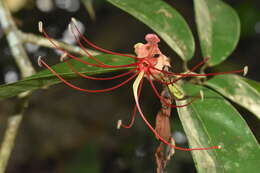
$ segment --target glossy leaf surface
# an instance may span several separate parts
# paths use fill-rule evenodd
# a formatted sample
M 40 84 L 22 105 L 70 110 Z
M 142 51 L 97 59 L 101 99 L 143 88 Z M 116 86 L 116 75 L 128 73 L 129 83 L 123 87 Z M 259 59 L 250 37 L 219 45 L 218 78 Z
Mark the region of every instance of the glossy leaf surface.
M 196 96 L 201 89 L 204 93 L 204 100 L 198 100 L 186 107 L 178 108 L 178 112 L 190 145 L 190 147 L 207 147 L 220 145 L 221 149 L 198 151 L 192 151 L 192 155 L 199 173 L 223 173 L 221 172 L 230 173 L 234 173 L 255 172 L 260 169 L 260 165 L 258 164 L 260 155 L 260 150 L 259 145 L 245 121 L 232 105 L 221 96 L 213 91 L 204 87 L 189 84 L 185 84 L 183 88 L 186 93 L 191 96 Z M 183 104 L 188 101 L 179 101 L 178 104 Z
M 194 4 L 196 21 L 200 40 L 200 44 L 202 52 L 204 58 L 209 57 L 209 65 L 212 66 L 219 64 L 223 61 L 229 56 L 236 46 L 238 42 L 240 33 L 240 22 L 238 16 L 234 10 L 228 5 L 220 0 L 194 0 Z
M 246 79 L 237 75 L 219 75 L 221 76 L 216 76 L 211 79 L 207 81 L 206 85 L 214 89 L 226 97 L 243 107 L 248 110 L 254 114 L 260 119 L 260 92 L 258 91 L 247 82 L 244 80 Z
M 61 82 L 57 77 L 47 70 L 44 70 L 32 76 L 19 81 L 14 83 L 3 85 L 0 86 L 0 99 L 2 99 L 10 97 L 15 96 L 21 93 L 29 90 L 33 90 L 48 86 L 50 86 Z M 91 75 L 107 73 L 124 69 L 130 69 L 128 68 L 103 68 L 90 66 L 74 60 L 69 61 L 72 63 L 73 67 L 82 73 L 87 75 Z M 106 64 L 113 65 L 122 65 L 132 63 L 134 62 L 134 60 L 127 57 L 124 57 L 112 55 L 99 55 L 95 57 L 99 59 L 102 61 Z M 53 69 L 58 72 L 61 76 L 67 79 L 79 78 L 79 76 L 74 73 L 65 63 L 60 63 L 58 64 L 53 66 Z M 94 61 L 87 58 L 83 58 L 81 59 L 86 60 L 89 62 L 95 63 Z
M 191 32 L 187 24 L 182 16 L 172 7 L 165 2 L 160 0 L 128 0 L 109 0 L 107 1 L 118 7 L 137 18 L 145 24 L 152 29 L 172 48 L 182 59 L 186 61 L 192 58 L 194 51 L 194 40 Z M 130 30 L 126 32 L 131 32 Z

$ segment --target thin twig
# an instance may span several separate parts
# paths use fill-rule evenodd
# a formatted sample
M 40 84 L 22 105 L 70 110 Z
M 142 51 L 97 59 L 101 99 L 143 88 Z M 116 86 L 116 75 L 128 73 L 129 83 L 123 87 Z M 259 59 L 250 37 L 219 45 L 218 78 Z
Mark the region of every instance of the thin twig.
M 17 114 L 12 115 L 8 120 L 7 127 L 1 146 L 0 151 L 0 173 L 4 173 L 13 148 L 15 143 L 15 139 L 17 135 L 19 127 L 23 118 L 23 114 L 28 104 L 28 100 L 27 97 L 24 97 L 24 98 L 17 100 L 19 101 L 16 105 L 17 108 L 16 109 Z
M 33 68 L 29 58 L 27 55 L 25 50 L 23 46 L 23 41 L 19 38 L 21 37 L 20 33 L 13 20 L 10 12 L 4 0 L 0 0 L 0 23 L 4 32 L 6 35 L 7 41 L 11 50 L 11 52 L 14 58 L 16 63 L 20 70 L 22 78 L 30 76 L 35 72 L 34 68 Z M 14 146 L 15 139 L 17 135 L 19 127 L 23 118 L 23 115 L 28 102 L 28 98 L 31 92 L 29 91 L 20 94 L 16 104 L 17 109 L 15 110 L 14 114 L 9 117 L 7 124 L 7 128 L 5 132 L 4 138 L 0 150 L 0 173 L 4 173 L 10 157 L 11 152 Z
M 25 33 L 20 31 L 20 36 L 24 43 L 30 43 L 35 44 L 41 46 L 52 48 L 54 47 L 52 46 L 54 45 L 50 44 L 50 41 L 44 37 L 29 33 Z M 68 44 L 55 40 L 53 41 L 60 47 L 70 52 L 78 54 L 83 55 L 86 53 L 80 48 L 81 47 L 75 46 Z M 94 56 L 100 54 L 99 52 L 93 50 L 87 49 L 87 50 L 90 54 Z
M 21 39 L 20 38 L 20 33 L 15 24 L 12 18 L 9 10 L 5 3 L 5 1 L 1 0 L 0 3 L 0 22 L 3 30 L 6 35 L 7 40 L 12 53 L 17 65 L 21 71 L 21 73 L 22 77 L 26 77 L 30 76 L 35 72 L 33 68 L 29 58 L 27 55 L 22 43 L 23 43 Z
M 0 154 L 0 172 L 3 173 L 4 173 L 10 156 L 12 149 L 14 145 L 15 138 L 16 138 L 19 126 L 22 120 L 23 116 L 22 114 L 16 114 L 18 115 L 14 115 L 8 119 L 8 125 L 6 130 L 5 133 L 1 147 Z

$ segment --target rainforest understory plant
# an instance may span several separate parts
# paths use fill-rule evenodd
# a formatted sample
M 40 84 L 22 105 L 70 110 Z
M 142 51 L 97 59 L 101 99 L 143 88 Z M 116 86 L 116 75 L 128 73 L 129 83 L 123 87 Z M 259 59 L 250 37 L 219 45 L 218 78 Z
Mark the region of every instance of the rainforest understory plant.
M 130 14 L 153 30 L 142 35 L 146 36 L 138 40 L 144 43 L 133 44 L 134 52 L 120 53 L 105 49 L 98 46 L 88 39 L 89 35 L 81 31 L 79 27 L 80 22 L 73 18 L 68 27 L 78 47 L 60 42 L 50 36 L 51 34 L 44 21 L 38 23 L 39 30 L 43 37 L 16 31 L 14 33 L 24 39 L 20 43 L 32 42 L 33 44 L 50 47 L 61 56 L 56 56 L 59 63 L 55 65 L 50 65 L 49 60 L 53 57 L 41 55 L 38 59 L 38 65 L 45 69 L 33 75 L 28 73 L 27 66 L 23 67 L 25 60 L 19 61 L 20 54 L 16 56 L 21 67 L 23 79 L 13 83 L 0 86 L 0 95 L 2 99 L 18 95 L 22 103 L 19 110 L 23 113 L 26 107 L 28 99 L 33 90 L 42 88 L 62 82 L 69 87 L 79 91 L 93 94 L 109 92 L 126 85 L 132 88 L 135 104 L 128 123 L 119 119 L 116 124 L 118 129 L 124 128 L 128 129 L 134 126 L 136 117 L 140 115 L 148 132 L 160 143 L 155 152 L 156 173 L 162 173 L 167 172 L 171 162 L 174 162 L 175 150 L 191 151 L 196 168 L 199 173 L 210 172 L 221 172 L 234 173 L 255 172 L 259 170 L 260 148 L 258 142 L 243 117 L 245 113 L 239 113 L 236 108 L 241 107 L 260 119 L 260 83 L 243 77 L 248 73 L 248 66 L 227 63 L 226 69 L 207 73 L 211 68 L 220 64 L 230 57 L 238 42 L 240 34 L 240 23 L 236 12 L 224 2 L 219 0 L 198 0 L 194 1 L 195 18 L 199 43 L 201 50 L 202 60 L 190 68 L 188 64 L 192 58 L 199 58 L 194 55 L 195 45 L 193 34 L 185 20 L 172 6 L 161 0 L 145 0 L 141 1 L 135 0 L 107 0 L 112 4 Z M 161 107 L 156 115 L 148 114 L 142 109 L 140 99 L 144 83 L 148 83 L 155 97 L 159 99 Z M 112 87 L 101 89 L 89 89 L 78 87 L 76 79 L 83 78 L 96 81 L 124 80 Z M 176 108 L 179 118 L 188 141 L 189 147 L 180 146 L 173 136 L 175 129 L 173 122 L 177 115 L 171 113 Z M 166 52 L 161 52 L 163 40 L 178 56 L 168 57 Z M 175 61 L 178 57 L 182 60 L 183 67 L 181 72 L 177 72 Z M 9 44 L 13 49 L 14 55 L 19 52 L 16 44 Z M 13 145 L 3 145 L 0 155 L 9 146 L 9 153 Z M 4 28 L 6 35 L 13 32 L 8 29 L 16 28 L 12 26 Z M 6 160 L 0 158 L 0 170 L 5 168 L 1 163 L 7 164 Z M 109 74 L 116 71 L 115 76 L 97 76 L 101 74 Z M 155 122 L 150 122 L 151 117 L 155 117 Z M 2 26 L 9 22 L 3 22 Z M 93 49 L 97 55 L 93 55 Z M 10 132 L 6 131 L 7 137 Z
M 81 49 L 85 52 L 85 56 L 95 61 L 97 63 L 91 63 L 80 58 L 70 53 L 58 46 L 52 38 L 45 31 L 42 22 L 39 22 L 39 30 L 50 42 L 54 47 L 63 53 L 60 60 L 65 62 L 68 67 L 76 74 L 84 78 L 94 80 L 111 80 L 126 76 L 127 75 L 131 75 L 128 79 L 110 88 L 95 90 L 81 88 L 69 82 L 60 75 L 50 66 L 46 62 L 41 56 L 38 59 L 39 66 L 44 66 L 64 83 L 75 90 L 92 93 L 108 92 L 118 88 L 124 85 L 136 77 L 136 78 L 133 84 L 133 93 L 136 104 L 129 125 L 123 124 L 121 120 L 118 121 L 117 128 L 129 128 L 133 125 L 137 110 L 144 122 L 153 133 L 158 140 L 161 141 L 161 145 L 157 148 L 156 156 L 158 172 L 165 169 L 166 163 L 174 152 L 174 149 L 187 151 L 202 150 L 221 149 L 220 145 L 202 148 L 185 148 L 176 146 L 173 138 L 171 137 L 170 124 L 168 119 L 170 115 L 170 108 L 180 108 L 188 106 L 194 101 L 199 98 L 203 100 L 205 96 L 201 90 L 198 96 L 192 96 L 192 99 L 188 103 L 177 105 L 173 103 L 174 99 L 179 100 L 189 100 L 188 96 L 185 96 L 183 92 L 177 84 L 178 81 L 184 78 L 191 77 L 203 77 L 237 73 L 241 73 L 245 76 L 248 71 L 248 67 L 246 65 L 243 69 L 234 71 L 202 74 L 194 73 L 194 71 L 207 62 L 208 58 L 206 58 L 201 62 L 186 72 L 182 73 L 175 73 L 170 71 L 171 67 L 170 59 L 161 52 L 158 44 L 160 40 L 156 34 L 148 34 L 144 37 L 147 43 L 138 43 L 134 45 L 136 56 L 113 52 L 100 47 L 89 41 L 89 39 L 81 33 L 77 25 L 76 19 L 72 18 L 71 23 L 69 26 L 70 30 L 73 34 L 77 43 Z M 162 109 L 157 116 L 156 124 L 156 128 L 153 127 L 144 114 L 139 103 L 139 98 L 141 93 L 143 80 L 145 78 L 148 80 L 155 94 L 160 100 L 162 104 Z M 105 68 L 133 68 L 129 71 L 112 77 L 102 78 L 89 76 L 81 73 L 70 63 L 70 58 L 90 66 Z M 85 43 L 97 50 L 109 54 L 121 56 L 125 58 L 130 58 L 134 59 L 134 63 L 119 65 L 112 65 L 106 64 L 91 55 L 83 45 Z M 155 86 L 154 81 L 158 82 L 162 85 L 164 89 L 161 95 Z M 163 155 L 163 144 L 170 148 L 169 154 L 165 157 Z

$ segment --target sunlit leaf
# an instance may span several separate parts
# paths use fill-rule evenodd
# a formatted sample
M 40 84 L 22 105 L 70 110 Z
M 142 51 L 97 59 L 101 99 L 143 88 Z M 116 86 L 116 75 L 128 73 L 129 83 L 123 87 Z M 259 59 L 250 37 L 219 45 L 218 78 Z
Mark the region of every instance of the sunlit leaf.
M 247 82 L 241 77 L 237 75 L 219 75 L 221 76 L 216 76 L 213 78 L 207 81 L 206 85 L 214 89 L 219 92 L 226 97 L 243 107 L 248 110 L 254 114 L 260 119 L 260 92 L 258 91 Z M 260 86 L 259 84 L 258 89 Z
M 185 61 L 191 59 L 194 53 L 194 40 L 191 32 L 187 24 L 182 16 L 172 7 L 163 1 L 159 0 L 127 0 L 109 0 L 107 1 L 118 7 L 137 18 L 156 32 L 175 52 Z M 126 32 L 131 32 L 130 30 Z
M 15 96 L 21 93 L 29 90 L 33 90 L 48 86 L 50 86 L 61 82 L 57 77 L 47 70 L 44 70 L 32 76 L 19 81 L 14 83 L 3 85 L 0 86 L 0 99 L 2 99 L 10 97 Z M 116 71 L 122 70 L 123 68 L 105 68 L 95 67 L 89 66 L 78 61 L 76 61 L 72 60 L 71 62 L 74 68 L 84 74 L 91 75 L 107 73 L 111 72 Z M 133 63 L 133 59 L 132 59 L 125 57 L 118 56 L 112 55 L 99 55 L 95 57 L 101 60 L 106 64 L 115 65 L 122 65 L 126 64 Z M 79 76 L 74 73 L 65 63 L 60 63 L 54 66 L 53 65 L 54 70 L 58 72 L 60 75 L 66 79 L 78 78 Z M 95 63 L 94 61 L 86 58 L 81 58 L 88 61 L 89 62 Z
M 198 151 L 193 151 L 192 155 L 199 173 L 223 173 L 221 172 L 229 173 L 233 173 L 256 172 L 260 167 L 259 163 L 260 153 L 260 147 L 250 129 L 244 120 L 232 105 L 221 96 L 213 91 L 204 87 L 189 84 L 184 85 L 184 89 L 188 95 L 193 96 L 198 95 L 199 91 L 203 90 L 205 96 L 204 100 L 198 100 L 186 107 L 178 108 L 178 112 L 190 145 L 190 147 L 203 147 L 216 146 L 220 145 L 221 149 Z M 188 101 L 179 101 L 178 104 L 183 104 Z
M 194 0 L 195 14 L 197 26 L 198 31 L 200 40 L 200 44 L 204 58 L 209 57 L 209 65 L 212 66 L 219 64 L 223 61 L 229 56 L 236 46 L 238 42 L 240 33 L 240 22 L 238 16 L 234 10 L 228 5 L 220 0 Z
M 260 92 L 260 82 L 252 80 L 247 78 L 243 78 L 243 80 L 244 80 L 251 86 L 258 91 L 259 94 Z

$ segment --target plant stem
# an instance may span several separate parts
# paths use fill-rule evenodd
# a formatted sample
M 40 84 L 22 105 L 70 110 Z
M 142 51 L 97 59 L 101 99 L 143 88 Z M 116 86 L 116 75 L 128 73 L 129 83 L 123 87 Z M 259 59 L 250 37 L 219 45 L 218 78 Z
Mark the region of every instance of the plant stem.
M 20 33 L 11 16 L 11 14 L 4 0 L 0 0 L 0 23 L 4 32 L 6 35 L 7 41 L 11 50 L 11 52 L 14 58 L 16 63 L 20 70 L 22 78 L 30 76 L 35 72 L 34 68 L 33 68 L 29 58 L 26 53 L 25 48 L 24 50 L 23 43 Z M 15 139 L 17 135 L 19 127 L 23 118 L 23 115 L 28 103 L 28 98 L 31 92 L 29 91 L 20 94 L 16 104 L 17 109 L 15 113 L 9 117 L 7 124 L 7 128 L 5 132 L 3 141 L 0 150 L 0 173 L 4 173 L 6 169 L 12 150 L 14 146 Z
M 34 34 L 28 33 L 26 33 L 20 32 L 21 39 L 26 43 L 30 43 L 46 47 L 53 48 L 53 46 L 54 45 L 50 44 L 50 41 L 44 37 L 38 36 Z M 77 46 L 73 46 L 69 44 L 64 43 L 56 40 L 53 41 L 60 47 L 70 52 L 72 52 L 77 54 L 84 55 L 85 53 L 81 48 Z M 100 54 L 99 52 L 88 49 L 86 50 L 93 56 Z
M 22 114 L 17 114 L 15 115 L 14 115 L 8 119 L 8 125 L 6 130 L 5 133 L 1 147 L 0 154 L 0 173 L 4 173 L 10 156 L 12 149 L 13 148 L 15 139 L 17 135 L 18 129 L 21 123 L 23 116 Z
M 0 0 L 0 22 L 3 30 L 6 35 L 7 41 L 11 50 L 13 56 L 16 62 L 16 63 L 21 71 L 21 75 L 22 77 L 26 77 L 30 76 L 35 72 L 33 68 L 29 58 L 27 55 L 22 43 L 23 43 L 21 39 L 20 38 L 20 33 L 11 16 L 11 14 L 8 8 L 3 0 Z
M 0 173 L 4 173 L 13 148 L 15 143 L 15 139 L 17 135 L 19 127 L 23 118 L 23 114 L 25 110 L 25 109 L 28 105 L 28 96 L 26 97 L 20 98 L 17 103 L 16 106 L 16 113 L 11 116 L 10 117 L 8 120 L 7 127 L 3 140 L 0 150 Z

